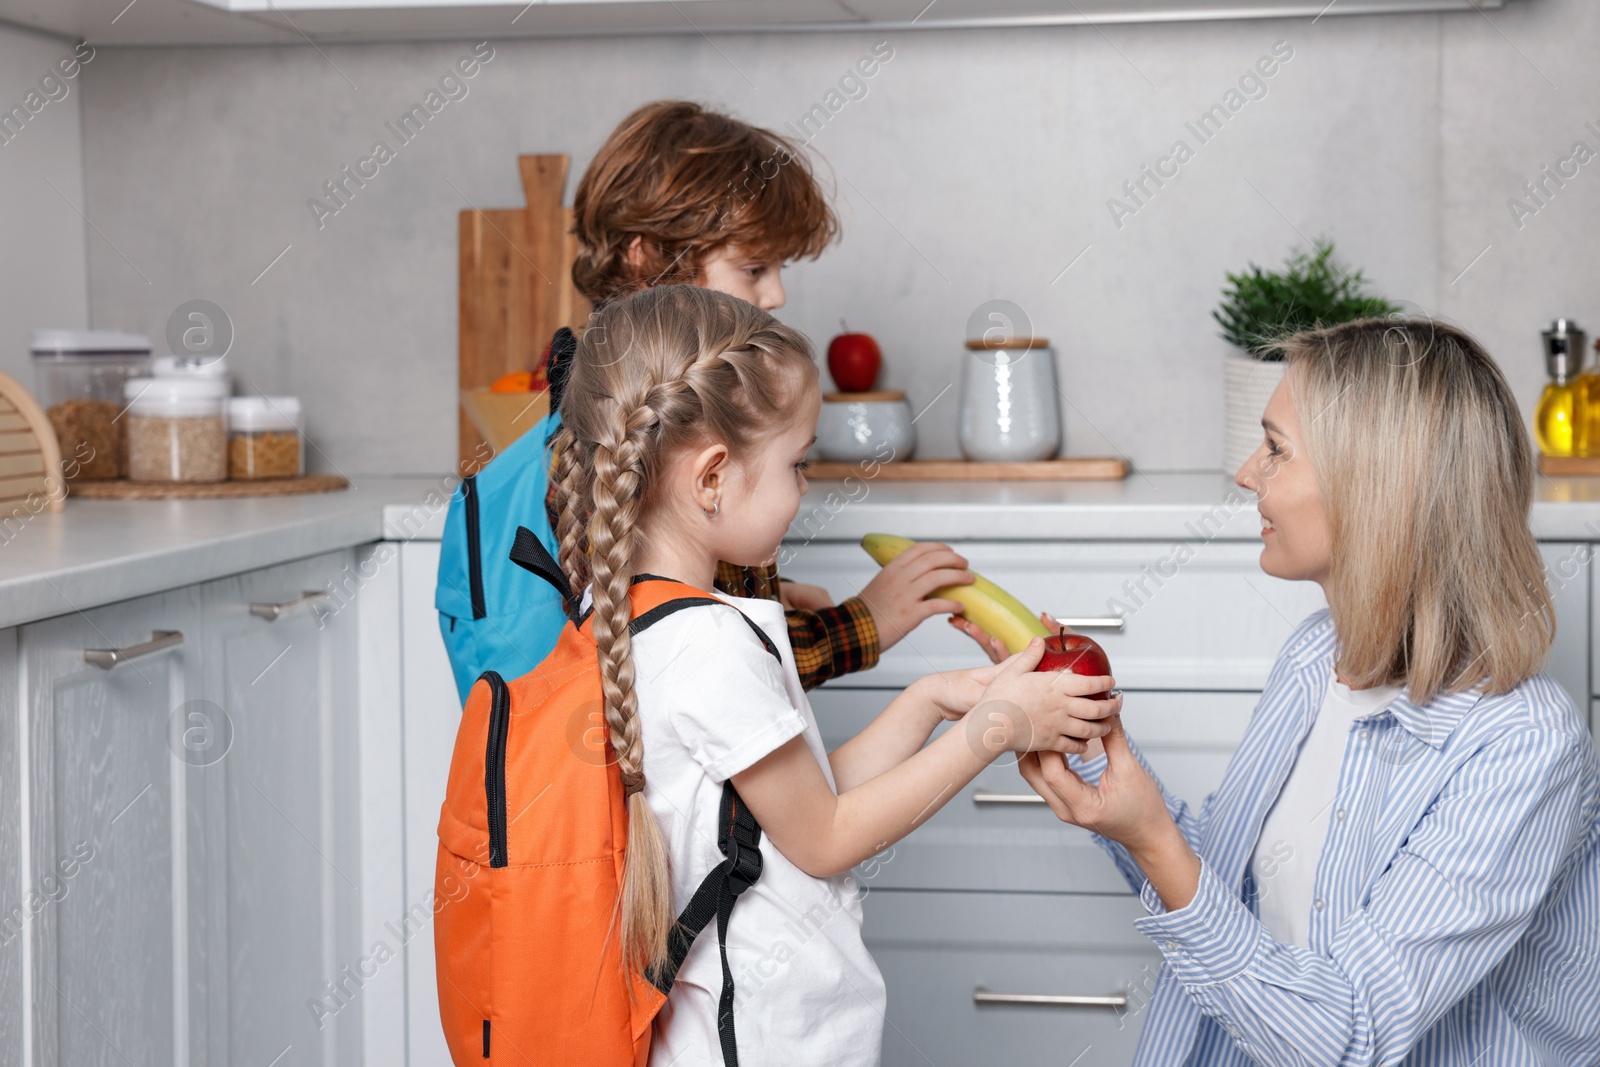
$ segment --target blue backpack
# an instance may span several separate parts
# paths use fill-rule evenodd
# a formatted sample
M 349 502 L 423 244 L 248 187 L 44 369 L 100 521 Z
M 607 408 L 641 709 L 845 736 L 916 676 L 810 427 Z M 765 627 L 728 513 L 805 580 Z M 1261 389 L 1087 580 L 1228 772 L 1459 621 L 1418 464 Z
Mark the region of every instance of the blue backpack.
M 551 412 L 475 475 L 465 478 L 453 496 L 446 517 L 435 596 L 442 636 L 463 704 L 474 682 L 487 670 L 511 679 L 530 672 L 553 648 L 567 619 L 561 598 L 551 584 L 529 572 L 511 558 L 519 526 L 529 529 L 553 558 L 558 550 L 545 507 L 549 466 L 548 442 L 560 424 L 559 414 Z
M 519 527 L 525 527 L 552 559 L 558 551 L 545 506 L 550 462 L 549 443 L 560 425 L 559 408 L 578 344 L 573 332 L 564 326 L 556 332 L 545 354 L 551 412 L 473 476 L 465 478 L 452 498 L 446 517 L 435 596 L 442 636 L 462 704 L 482 672 L 492 670 L 506 678 L 517 678 L 529 672 L 553 650 L 567 618 L 562 600 L 549 581 L 536 576 L 538 570 L 531 546 L 516 550 Z

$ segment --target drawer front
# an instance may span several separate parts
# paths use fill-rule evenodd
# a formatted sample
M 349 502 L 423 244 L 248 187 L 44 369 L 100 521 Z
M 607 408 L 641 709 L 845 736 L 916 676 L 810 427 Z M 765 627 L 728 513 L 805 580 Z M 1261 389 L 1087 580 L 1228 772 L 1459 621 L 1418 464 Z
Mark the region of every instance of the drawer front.
M 1131 923 L 1146 912 L 1135 898 L 1057 894 L 911 893 L 873 890 L 865 899 L 864 939 L 883 973 L 887 990 L 883 1067 L 968 1067 L 972 1065 L 1124 1065 L 1132 1061 L 1145 1006 L 1161 965 L 1159 952 Z M 997 996 L 1031 998 L 1039 1002 L 977 1002 Z M 1078 1004 L 1049 998 L 1083 998 Z
M 996 761 L 903 840 L 856 872 L 872 888 L 1045 892 L 1128 893 L 1127 884 L 1087 831 L 1062 823 L 1022 779 L 1011 756 Z M 1254 709 L 1257 693 L 1128 692 L 1124 712 L 1128 730 L 1166 786 L 1197 809 L 1220 779 Z M 826 747 L 833 749 L 864 728 L 897 694 L 884 690 L 823 687 L 810 695 Z
M 1021 543 L 963 542 L 954 544 L 976 570 L 1019 597 L 1034 610 L 1047 610 L 1059 617 L 1121 618 L 1122 630 L 1084 629 L 1105 647 L 1119 683 L 1125 688 L 1187 690 L 1260 690 L 1285 639 L 1303 619 L 1326 604 L 1316 583 L 1284 581 L 1267 576 L 1258 568 L 1259 545 L 1224 541 L 1178 547 L 1158 542 L 1099 543 Z M 986 661 L 972 641 L 934 616 L 889 650 L 875 669 L 850 676 L 846 684 L 898 687 L 931 672 L 977 665 Z M 840 599 L 859 593 L 880 569 L 857 544 L 818 542 L 785 546 L 784 574 L 792 579 L 822 585 Z

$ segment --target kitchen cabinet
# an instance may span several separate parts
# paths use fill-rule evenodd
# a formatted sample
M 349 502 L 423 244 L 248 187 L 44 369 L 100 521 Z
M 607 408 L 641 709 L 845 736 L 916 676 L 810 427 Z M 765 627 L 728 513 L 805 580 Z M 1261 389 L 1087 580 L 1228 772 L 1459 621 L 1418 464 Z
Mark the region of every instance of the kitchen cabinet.
M 25 913 L 29 905 L 23 885 L 22 824 L 22 795 L 20 789 L 0 787 L 0 884 L 9 888 L 0 898 L 0 1064 L 22 1064 L 25 1008 L 24 956 Z M 0 767 L 17 768 L 20 762 L 20 719 L 18 713 L 20 686 L 0 683 Z M 17 679 L 17 632 L 15 628 L 0 629 L 0 681 Z M 0 784 L 16 776 L 0 773 Z
M 347 550 L 212 582 L 203 587 L 202 691 L 206 702 L 188 714 L 212 717 L 227 751 L 183 756 L 198 761 L 206 845 L 202 866 L 209 880 L 205 902 L 191 901 L 196 920 L 215 932 L 205 964 L 207 1050 L 195 1063 L 266 1063 L 323 1067 L 356 1061 L 359 1051 L 359 1011 L 350 1010 L 362 980 L 362 946 L 354 935 L 359 890 L 355 757 L 356 737 L 355 615 L 338 610 L 323 585 L 354 561 Z
M 17 642 L 26 712 L 6 717 L 24 736 L 27 852 L 25 883 L 42 902 L 27 918 L 32 964 L 14 1004 L 27 1005 L 34 1065 L 269 1063 L 281 1066 L 355 1064 L 360 1056 L 360 1013 L 348 974 L 362 965 L 353 927 L 360 889 L 345 867 L 356 846 L 354 615 L 328 612 L 321 590 L 352 557 L 346 551 L 25 625 Z
M 192 797 L 201 787 L 201 769 L 174 757 L 174 745 L 183 746 L 185 705 L 202 697 L 197 652 L 200 630 L 200 589 L 192 587 L 21 627 L 21 672 L 25 687 L 28 864 L 24 884 L 44 901 L 30 917 L 32 1059 L 37 1065 L 188 1064 L 203 1061 L 209 1038 L 207 1013 L 190 1007 L 205 1003 L 213 929 L 192 908 L 205 899 L 207 868 L 190 853 L 206 846 Z M 128 660 L 110 669 L 86 662 L 85 650 L 119 650 Z M 204 738 L 190 734 L 189 744 L 203 748 Z
M 913 893 L 869 890 L 863 903 L 865 940 L 884 977 L 887 989 L 883 1067 L 964 1067 L 976 1064 L 1062 1064 L 1074 1067 L 1109 1067 L 1131 1063 L 1145 1006 L 1161 965 L 1160 954 L 1131 922 L 1146 913 L 1135 897 L 1087 894 Z

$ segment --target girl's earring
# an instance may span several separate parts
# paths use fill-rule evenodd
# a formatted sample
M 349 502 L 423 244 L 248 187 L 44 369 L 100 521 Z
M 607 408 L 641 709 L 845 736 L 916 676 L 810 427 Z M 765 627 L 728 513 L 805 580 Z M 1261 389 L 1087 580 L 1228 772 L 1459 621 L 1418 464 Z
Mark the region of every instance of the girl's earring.
M 716 518 L 720 510 L 720 500 L 714 501 L 713 510 L 705 511 L 702 509 L 705 515 L 710 519 Z

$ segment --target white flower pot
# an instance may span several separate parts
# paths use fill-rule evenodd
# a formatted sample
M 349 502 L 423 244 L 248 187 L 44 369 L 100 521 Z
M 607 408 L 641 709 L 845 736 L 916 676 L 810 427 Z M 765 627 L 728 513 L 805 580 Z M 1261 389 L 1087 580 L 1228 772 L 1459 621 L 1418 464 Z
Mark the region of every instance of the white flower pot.
M 1224 449 L 1223 461 L 1224 471 L 1230 475 L 1236 472 L 1261 444 L 1263 437 L 1261 418 L 1268 401 L 1284 375 L 1287 365 L 1284 361 L 1265 362 L 1252 359 L 1241 353 L 1231 353 L 1224 358 L 1225 406 Z

